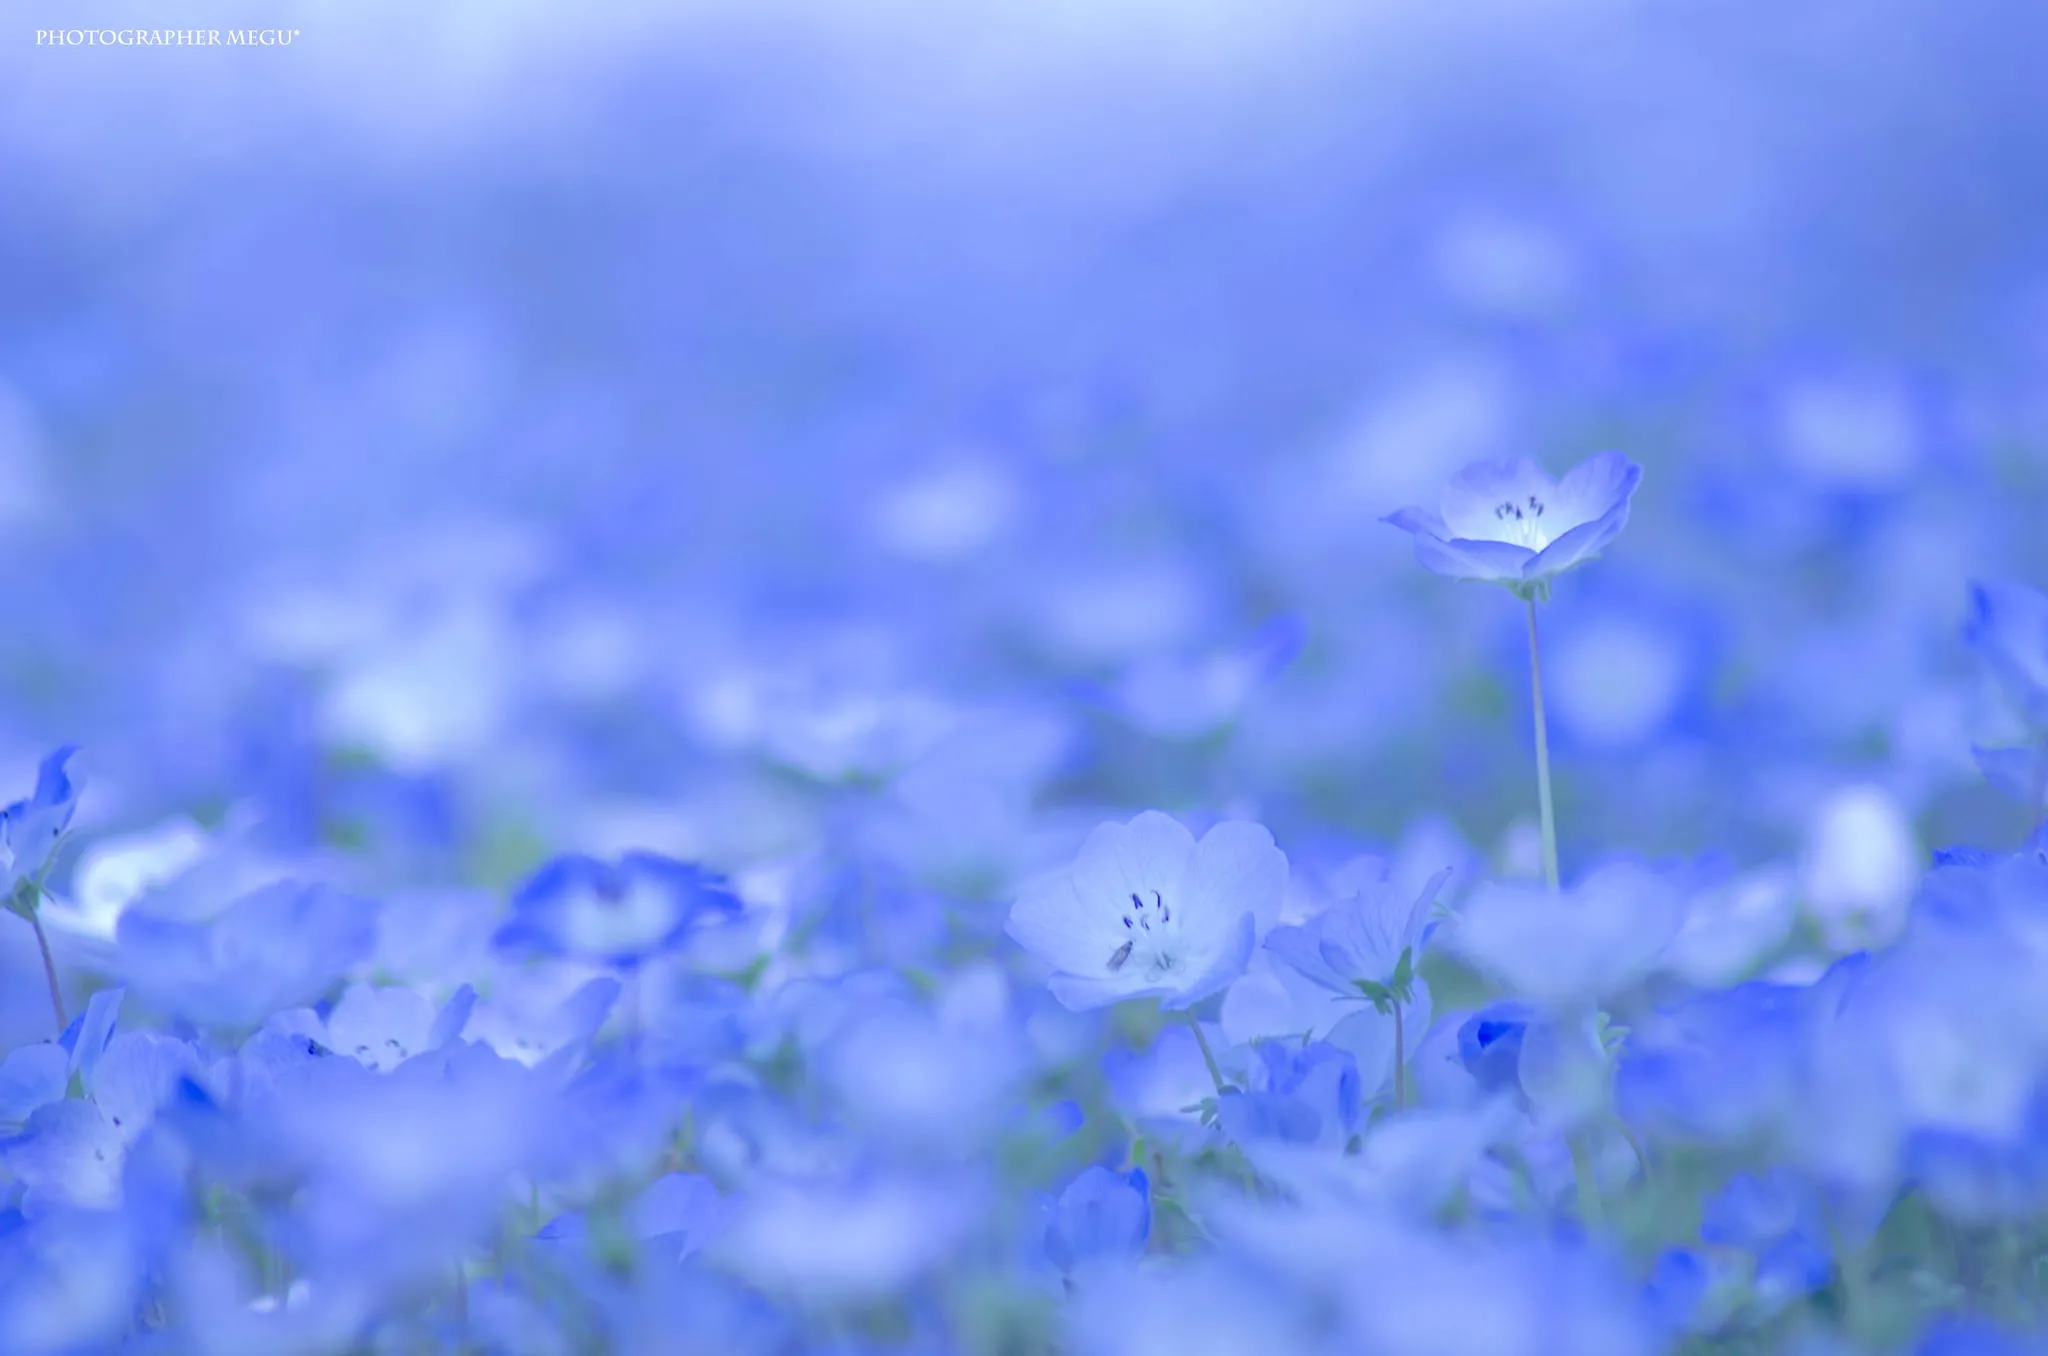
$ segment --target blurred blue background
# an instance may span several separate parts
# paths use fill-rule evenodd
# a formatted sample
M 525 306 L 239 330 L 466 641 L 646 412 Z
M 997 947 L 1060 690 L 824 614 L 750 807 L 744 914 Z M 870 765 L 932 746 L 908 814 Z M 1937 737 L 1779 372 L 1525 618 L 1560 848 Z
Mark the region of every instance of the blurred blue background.
M 285 849 L 343 851 L 369 880 L 503 885 L 551 850 L 652 845 L 745 873 L 800 859 L 855 818 L 913 879 L 981 896 L 1065 855 L 1104 806 L 1256 815 L 1291 845 L 1338 837 L 1391 841 L 1432 816 L 1503 861 L 1531 852 L 1521 615 L 1498 593 L 1427 577 L 1381 517 L 1479 456 L 1532 455 L 1554 471 L 1609 448 L 1646 466 L 1632 530 L 1545 611 L 1566 848 L 1796 859 L 1837 819 L 1907 825 L 1919 844 L 2013 841 L 2029 819 L 1981 783 L 1969 750 L 2006 732 L 1959 635 L 1973 577 L 2047 578 L 2048 106 L 2034 57 L 2048 23 L 2018 4 L 1186 3 L 415 5 L 187 5 L 178 23 L 297 25 L 289 49 L 37 48 L 25 25 L 86 21 L 69 5 L 17 11 L 0 63 L 0 761 L 16 785 L 58 739 L 83 742 L 91 829 L 244 822 Z M 157 6 L 98 5 L 93 23 L 164 23 Z

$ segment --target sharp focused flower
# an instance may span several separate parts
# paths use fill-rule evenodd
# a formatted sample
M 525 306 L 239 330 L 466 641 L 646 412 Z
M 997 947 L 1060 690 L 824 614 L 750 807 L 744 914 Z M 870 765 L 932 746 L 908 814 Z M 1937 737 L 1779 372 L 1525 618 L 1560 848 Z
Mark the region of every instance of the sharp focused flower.
M 537 870 L 513 895 L 513 918 L 497 933 L 496 944 L 506 950 L 631 966 L 678 947 L 699 924 L 739 914 L 742 905 L 724 878 L 695 865 L 650 852 L 630 851 L 613 864 L 583 854 L 560 855 Z
M 1439 513 L 1412 507 L 1399 510 L 1383 520 L 1412 534 L 1419 562 L 1445 577 L 1503 583 L 1520 594 L 1532 592 L 1555 576 L 1593 559 L 1626 526 L 1631 498 L 1640 480 L 1640 468 L 1619 454 L 1605 453 L 1586 460 L 1556 482 L 1527 458 L 1476 463 L 1455 474 L 1443 489 Z
M 1242 822 L 1218 823 L 1197 843 L 1190 831 L 1163 812 L 1149 811 L 1124 824 L 1108 822 L 1092 831 L 1072 866 L 1028 888 L 1011 909 L 1006 931 L 1016 941 L 1055 969 L 1050 989 L 1069 1008 L 1081 1010 L 1133 998 L 1159 997 L 1168 1010 L 1184 1009 L 1224 988 L 1243 972 L 1259 933 L 1276 916 L 1287 878 L 1287 861 L 1263 826 Z

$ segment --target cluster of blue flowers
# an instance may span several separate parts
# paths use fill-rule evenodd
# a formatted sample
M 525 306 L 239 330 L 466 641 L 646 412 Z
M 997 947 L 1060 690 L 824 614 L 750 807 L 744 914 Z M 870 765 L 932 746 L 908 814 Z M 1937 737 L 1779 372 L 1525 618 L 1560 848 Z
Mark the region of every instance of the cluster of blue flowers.
M 1528 609 L 1542 851 L 1493 864 L 1445 829 L 1410 834 L 1392 855 L 1317 845 L 1288 854 L 1260 824 L 1227 818 L 1196 832 L 1157 809 L 1093 827 L 1070 861 L 991 890 L 946 863 L 993 814 L 1028 835 L 1031 807 L 960 802 L 1029 731 L 1014 717 L 956 727 L 903 770 L 810 777 L 830 816 L 813 848 L 727 873 L 654 850 L 552 856 L 503 893 L 457 885 L 351 889 L 343 859 L 309 857 L 237 818 L 102 838 L 74 830 L 85 791 L 68 745 L 43 760 L 32 794 L 0 811 L 11 910 L 33 935 L 48 987 L 46 1029 L 0 1061 L 0 1348 L 12 1353 L 697 1352 L 1343 1352 L 1603 1356 L 1681 1350 L 2020 1352 L 2048 1292 L 2048 830 L 2017 850 L 1955 848 L 1890 894 L 1880 807 L 1837 805 L 1802 878 L 1613 854 L 1559 879 L 1536 615 L 1556 579 L 1616 540 L 1641 473 L 1610 455 L 1553 482 L 1527 461 L 1476 464 L 1448 482 L 1440 513 L 1393 513 L 1432 572 L 1505 585 Z M 2038 811 L 2048 741 L 2048 596 L 2009 584 L 1978 589 L 1967 638 L 2029 733 L 1978 758 Z M 917 776 L 966 760 L 925 803 Z M 942 827 L 906 851 L 905 818 Z
M 734 0 L 576 7 L 351 0 L 282 51 L 1 47 L 0 205 L 0 979 L 0 1356 L 2011 1356 L 2048 1346 L 2048 348 L 2035 166 L 2048 162 L 2047 20 L 1936 0 L 1457 6 L 1288 0 L 969 6 Z M 227 23 L 242 0 L 194 0 L 180 22 Z

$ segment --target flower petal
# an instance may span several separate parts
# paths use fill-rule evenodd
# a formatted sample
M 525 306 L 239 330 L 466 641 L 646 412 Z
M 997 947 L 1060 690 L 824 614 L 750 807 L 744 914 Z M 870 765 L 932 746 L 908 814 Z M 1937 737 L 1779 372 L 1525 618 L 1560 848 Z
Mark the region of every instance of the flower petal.
M 1248 912 L 1241 915 L 1223 947 L 1211 953 L 1206 966 L 1184 987 L 1161 1002 L 1162 1009 L 1169 1011 L 1183 1010 L 1223 989 L 1243 973 L 1251 955 L 1256 939 L 1256 919 Z
M 1084 906 L 1106 911 L 1113 926 L 1133 893 L 1147 899 L 1157 890 L 1170 905 L 1185 895 L 1189 868 L 1197 846 L 1191 832 L 1170 815 L 1148 810 L 1126 823 L 1106 822 L 1091 832 L 1072 867 L 1073 885 Z
M 1013 905 L 1004 930 L 1012 939 L 1056 970 L 1078 975 L 1101 974 L 1119 942 L 1120 918 L 1106 906 L 1082 900 L 1070 872 L 1063 869 L 1027 887 Z
M 1619 534 L 1627 522 L 1629 507 L 1624 501 L 1596 520 L 1578 525 L 1563 534 L 1528 562 L 1522 576 L 1527 583 L 1555 576 L 1590 560 Z
M 1597 455 L 1582 462 L 1560 480 L 1548 505 L 1549 514 L 1560 520 L 1555 530 L 1560 538 L 1570 528 L 1600 519 L 1619 507 L 1625 509 L 1640 480 L 1641 468 L 1619 453 L 1609 452 Z
M 1411 533 L 1418 562 L 1433 572 L 1450 578 L 1489 581 L 1520 580 L 1522 571 L 1536 553 L 1524 546 L 1507 542 L 1454 537 L 1442 518 L 1423 509 L 1405 508 L 1384 517 L 1382 521 Z
M 1214 825 L 1198 844 L 1185 888 L 1189 913 L 1181 926 L 1191 936 L 1220 931 L 1233 923 L 1237 915 L 1247 913 L 1255 916 L 1258 932 L 1264 932 L 1276 922 L 1288 879 L 1288 861 L 1264 826 L 1244 821 L 1228 821 Z

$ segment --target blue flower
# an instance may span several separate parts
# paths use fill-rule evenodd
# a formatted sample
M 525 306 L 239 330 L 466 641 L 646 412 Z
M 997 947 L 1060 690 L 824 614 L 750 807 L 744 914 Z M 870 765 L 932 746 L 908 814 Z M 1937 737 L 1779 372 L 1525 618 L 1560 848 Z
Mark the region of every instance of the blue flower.
M 0 809 L 0 879 L 4 879 L 5 893 L 10 896 L 22 881 L 36 879 L 48 864 L 49 858 L 74 817 L 79 791 L 65 768 L 77 746 L 67 744 L 53 751 L 40 762 L 34 794 Z
M 1359 1127 L 1361 1112 L 1361 1078 L 1354 1055 L 1325 1041 L 1302 1046 L 1292 1042 L 1262 1041 L 1255 1046 L 1248 1089 L 1222 1097 L 1218 1113 L 1225 1132 L 1238 1144 L 1264 1140 L 1342 1150 Z
M 1132 1261 L 1143 1252 L 1151 1231 L 1152 1213 L 1148 1178 L 1141 1169 L 1122 1175 L 1095 1164 L 1080 1174 L 1062 1191 L 1043 1239 L 1047 1256 L 1062 1272 L 1072 1274 L 1098 1264 Z
M 316 884 L 282 881 L 250 891 L 209 921 L 197 922 L 131 909 L 120 917 L 112 966 L 137 997 L 157 1009 L 203 1025 L 253 1027 L 278 1010 L 316 1000 L 332 983 L 374 951 L 377 911 L 375 903 Z
M 1493 1003 L 1469 1019 L 1459 1028 L 1457 1037 L 1459 1060 L 1476 1083 L 1487 1093 L 1520 1093 L 1519 1062 L 1523 1043 L 1530 1024 L 1537 1016 L 1535 1010 L 1525 1003 L 1508 1000 Z
M 1457 922 L 1454 943 L 1466 959 L 1503 981 L 1516 994 L 1546 1005 L 1562 1006 L 1619 992 L 1648 974 L 1684 920 L 1685 900 L 1669 879 L 1637 863 L 1620 860 L 1600 866 L 1566 891 L 1554 892 L 1538 884 L 1490 883 L 1479 888 L 1465 904 Z
M 1439 513 L 1410 507 L 1389 515 L 1383 520 L 1412 534 L 1419 562 L 1445 577 L 1501 583 L 1524 595 L 1536 591 L 1555 576 L 1593 559 L 1626 525 L 1631 498 L 1640 480 L 1640 468 L 1617 453 L 1606 453 L 1588 459 L 1555 483 L 1528 459 L 1471 464 L 1450 479 L 1442 494 Z
M 1330 906 L 1301 925 L 1276 927 L 1266 939 L 1266 949 L 1314 982 L 1344 997 L 1403 988 L 1411 981 L 1421 950 L 1436 927 L 1428 915 L 1451 871 L 1448 867 L 1433 876 L 1413 898 L 1398 889 L 1385 875 L 1365 883 L 1357 893 Z M 1426 1013 L 1417 1022 L 1427 1025 Z
M 512 899 L 513 917 L 496 933 L 495 944 L 506 951 L 592 961 L 630 967 L 677 948 L 700 924 L 740 914 L 741 903 L 725 878 L 696 865 L 647 851 L 630 851 L 613 864 L 583 854 L 564 854 L 545 864 L 519 888 Z
M 1055 969 L 1050 989 L 1069 1009 L 1082 1010 L 1128 999 L 1159 996 L 1168 1010 L 1184 1009 L 1224 988 L 1244 972 L 1258 935 L 1277 914 L 1287 878 L 1287 861 L 1263 826 L 1241 822 L 1218 823 L 1197 843 L 1190 831 L 1164 813 L 1149 811 L 1124 824 L 1103 823 L 1089 835 L 1073 865 L 1028 887 L 1011 909 L 1006 931 L 1016 941 Z

